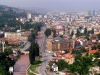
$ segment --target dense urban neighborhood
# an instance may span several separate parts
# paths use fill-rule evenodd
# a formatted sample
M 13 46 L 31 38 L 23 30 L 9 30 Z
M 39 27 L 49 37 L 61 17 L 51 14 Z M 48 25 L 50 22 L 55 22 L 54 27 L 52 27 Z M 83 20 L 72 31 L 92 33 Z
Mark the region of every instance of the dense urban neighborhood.
M 37 12 L 33 12 L 28 10 L 5 6 L 6 5 L 0 5 L 0 75 L 100 75 L 100 13 L 95 11 L 81 12 L 72 12 L 68 13 L 64 12 L 57 12 L 57 10 L 49 12 L 45 14 L 44 13 L 42 14 Z

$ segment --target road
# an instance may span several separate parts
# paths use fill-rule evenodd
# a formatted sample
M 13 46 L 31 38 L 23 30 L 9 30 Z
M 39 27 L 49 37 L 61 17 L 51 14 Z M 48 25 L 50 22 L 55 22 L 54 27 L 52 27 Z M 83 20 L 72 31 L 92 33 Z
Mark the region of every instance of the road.
M 25 47 L 19 50 L 22 52 L 26 50 L 28 50 L 29 46 L 30 48 L 31 43 L 27 41 L 25 46 L 23 46 Z
M 48 66 L 48 63 L 51 59 L 52 61 L 52 55 L 49 53 L 48 52 L 46 49 L 46 39 L 45 34 L 43 34 L 43 38 L 41 48 L 41 52 L 40 53 L 42 54 L 42 58 L 43 62 L 41 65 L 40 67 L 39 65 L 38 71 L 40 75 L 47 75 L 45 71 L 46 71 L 46 67 Z M 45 30 L 45 28 L 43 28 L 42 31 L 43 33 Z

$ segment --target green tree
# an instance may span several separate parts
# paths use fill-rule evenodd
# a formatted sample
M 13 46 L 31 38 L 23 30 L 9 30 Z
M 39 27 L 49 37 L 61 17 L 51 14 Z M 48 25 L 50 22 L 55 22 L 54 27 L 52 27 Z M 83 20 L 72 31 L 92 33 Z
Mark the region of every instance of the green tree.
M 99 49 L 100 51 L 100 43 L 98 46 L 97 44 L 97 49 Z
M 87 28 L 84 29 L 84 34 L 85 34 L 89 33 L 87 32 Z
M 7 54 L 8 49 L 6 52 L 1 52 L 0 55 L 0 74 L 3 75 L 9 75 L 11 74 L 7 71 L 9 71 L 9 67 L 14 65 L 14 61 L 12 60 L 10 60 L 12 59 L 7 56 L 11 53 L 9 51 Z
M 100 69 L 100 61 L 96 64 L 99 66 L 99 71 Z
M 46 31 L 44 32 L 47 37 L 50 35 L 51 35 L 51 29 L 47 28 L 49 29 L 44 30 Z
M 98 35 L 98 39 L 100 40 L 100 32 Z
M 56 30 L 54 29 L 52 29 L 53 35 L 54 33 L 53 37 L 57 36 L 56 35 Z
M 94 34 L 94 28 L 92 28 L 91 33 L 92 34 Z
M 96 61 L 94 61 L 96 60 L 92 61 L 93 57 L 92 55 L 87 55 L 89 56 L 83 56 L 85 57 L 79 56 L 78 55 L 75 59 L 75 62 L 74 63 L 70 65 L 69 70 L 74 73 L 76 72 L 80 74 L 78 75 L 87 75 L 89 72 L 90 67 L 95 66 L 96 65 Z
M 96 50 L 97 48 L 98 47 L 94 46 L 93 45 L 92 50 Z
M 35 56 L 39 56 L 39 46 L 36 42 L 35 44 L 35 49 L 34 47 L 35 52 Z
M 0 66 L 0 75 L 5 75 L 5 69 L 4 71 L 3 67 Z
M 31 45 L 29 49 L 29 56 L 30 64 L 34 64 L 35 58 L 35 49 L 34 51 L 35 45 L 34 47 L 35 43 L 31 43 Z
M 79 36 L 80 36 L 80 32 L 78 28 L 77 31 L 76 35 Z
M 60 60 L 55 64 L 57 64 L 59 71 L 63 70 L 68 67 L 68 65 L 64 60 Z
M 71 38 L 74 34 L 74 33 L 72 30 L 71 34 Z
M 29 35 L 28 37 L 28 41 L 32 43 L 33 41 L 34 43 L 34 37 L 33 39 L 32 35 Z

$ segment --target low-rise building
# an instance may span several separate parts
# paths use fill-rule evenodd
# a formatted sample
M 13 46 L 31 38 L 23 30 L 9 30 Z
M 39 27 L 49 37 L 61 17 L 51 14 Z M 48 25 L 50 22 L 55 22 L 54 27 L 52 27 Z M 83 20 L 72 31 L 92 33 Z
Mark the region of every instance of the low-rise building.
M 75 58 L 73 54 L 67 53 L 68 54 L 64 54 L 62 58 L 63 59 L 69 64 L 73 64 L 75 62 Z

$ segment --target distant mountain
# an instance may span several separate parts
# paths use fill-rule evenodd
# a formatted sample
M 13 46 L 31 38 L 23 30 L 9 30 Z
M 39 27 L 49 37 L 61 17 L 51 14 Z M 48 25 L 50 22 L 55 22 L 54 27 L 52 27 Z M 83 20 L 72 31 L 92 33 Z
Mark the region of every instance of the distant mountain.
M 28 7 L 23 9 L 29 10 L 35 12 L 42 13 L 46 13 L 50 11 L 51 10 L 48 10 L 44 8 L 31 7 Z

